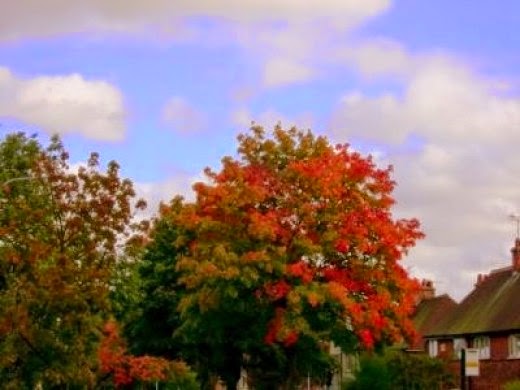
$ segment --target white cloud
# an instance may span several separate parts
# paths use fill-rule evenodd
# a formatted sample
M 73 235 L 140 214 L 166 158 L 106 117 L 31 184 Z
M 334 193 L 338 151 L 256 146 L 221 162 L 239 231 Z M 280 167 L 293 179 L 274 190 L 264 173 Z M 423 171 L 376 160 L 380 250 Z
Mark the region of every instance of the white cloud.
M 366 76 L 394 75 L 398 76 L 409 75 L 420 62 L 420 58 L 416 56 L 410 56 L 403 46 L 397 42 L 391 40 L 379 38 L 360 42 L 350 42 L 350 44 L 342 47 L 335 48 L 330 55 L 335 61 L 342 62 L 354 67 L 361 73 Z
M 251 0 L 247 1 L 227 0 L 203 0 L 199 1 L 179 0 L 129 0 L 124 2 L 100 0 L 92 0 L 88 2 L 77 2 L 65 0 L 47 0 L 44 5 L 40 0 L 23 0 L 18 2 L 11 2 L 2 8 L 0 15 L 0 41 L 39 37 L 48 37 L 76 33 L 100 34 L 119 33 L 148 38 L 156 42 L 176 40 L 195 42 L 200 45 L 229 44 L 238 44 L 249 58 L 255 58 L 261 69 L 260 81 L 268 88 L 291 83 L 306 81 L 315 76 L 318 63 L 326 61 L 337 48 L 333 37 L 335 33 L 348 31 L 389 9 L 392 0 Z M 211 20 L 201 26 L 197 25 L 199 20 Z M 326 56 L 321 56 L 320 52 L 327 52 Z
M 313 71 L 301 63 L 284 58 L 272 58 L 267 61 L 264 70 L 264 78 L 263 82 L 266 87 L 275 87 L 293 83 L 298 83 L 308 81 L 312 76 Z
M 250 111 L 246 108 L 239 108 L 237 109 L 231 113 L 230 119 L 233 124 L 241 128 L 245 129 L 250 127 L 252 123 L 253 119 L 253 117 Z
M 147 204 L 147 208 L 143 211 L 139 212 L 138 218 L 150 218 L 157 215 L 158 209 L 161 202 L 167 203 L 176 196 L 181 195 L 188 201 L 193 201 L 195 198 L 195 194 L 192 189 L 193 184 L 200 181 L 204 181 L 204 177 L 200 175 L 193 175 L 183 172 L 176 172 L 174 175 L 162 181 L 154 182 L 134 182 L 134 187 L 136 191 L 136 198 L 142 198 L 146 200 Z
M 364 96 L 358 92 L 346 94 L 332 117 L 331 126 L 334 132 L 350 136 L 371 137 L 388 142 L 401 143 L 411 134 L 419 134 L 428 140 L 450 143 L 482 143 L 493 144 L 506 142 L 520 142 L 520 99 L 512 97 L 502 96 L 496 92 L 496 83 L 479 78 L 468 70 L 454 64 L 440 63 L 435 62 L 415 72 L 402 96 L 390 93 L 374 98 Z
M 457 63 L 438 57 L 422 62 L 410 57 L 414 65 L 407 75 L 406 84 L 402 93 L 388 93 L 373 97 L 351 92 L 347 93 L 332 116 L 331 127 L 335 137 L 340 140 L 374 140 L 390 145 L 386 159 L 395 166 L 395 178 L 398 184 L 395 195 L 398 201 L 396 213 L 401 216 L 415 216 L 421 220 L 427 237 L 412 252 L 407 262 L 418 276 L 432 276 L 438 283 L 439 291 L 449 291 L 458 299 L 471 290 L 477 273 L 510 264 L 508 249 L 512 245 L 514 229 L 506 216 L 520 207 L 520 190 L 518 148 L 520 141 L 520 97 L 504 93 L 501 82 L 484 78 Z M 402 147 L 411 142 L 412 148 Z
M 181 18 L 197 16 L 216 17 L 243 23 L 285 20 L 307 20 L 313 18 L 323 18 L 332 19 L 338 24 L 349 27 L 385 10 L 390 6 L 390 0 L 305 0 L 301 1 L 291 0 L 252 0 L 245 2 L 233 0 L 203 0 L 199 1 L 179 0 L 137 0 L 117 1 L 93 0 L 86 2 L 63 0 L 50 0 L 43 2 L 39 0 L 24 0 L 3 4 L 0 16 L 0 40 L 81 32 L 102 32 L 107 31 L 142 32 L 150 28 L 163 31 L 170 30 L 176 31 Z
M 112 85 L 104 81 L 94 80 L 87 80 L 78 74 L 59 76 L 41 76 L 25 79 L 17 76 L 4 67 L 0 67 L 0 116 L 11 117 L 26 123 L 40 127 L 50 132 L 62 134 L 76 132 L 88 138 L 103 140 L 121 140 L 124 135 L 126 114 L 123 103 L 123 97 L 120 91 Z
M 196 109 L 183 98 L 176 96 L 169 99 L 165 104 L 162 111 L 162 121 L 178 133 L 192 133 L 201 131 L 206 127 L 207 121 L 203 113 Z
M 388 94 L 382 95 L 376 98 L 370 98 L 366 97 L 359 92 L 350 92 L 343 97 L 339 102 L 339 106 L 333 113 L 330 126 L 333 133 L 339 136 L 346 136 L 349 138 L 356 136 L 370 140 L 388 143 L 400 143 L 404 142 L 410 128 L 410 119 L 402 113 L 403 104 L 397 97 L 392 94 Z
M 356 70 L 363 76 L 367 78 L 372 78 L 383 77 L 387 78 L 392 77 L 406 80 L 423 70 L 434 65 L 460 66 L 458 59 L 449 53 L 437 50 L 421 53 L 410 53 L 402 44 L 397 41 L 380 37 L 357 41 L 352 39 L 347 42 L 340 42 L 329 48 L 329 53 L 327 57 L 334 63 L 345 65 Z

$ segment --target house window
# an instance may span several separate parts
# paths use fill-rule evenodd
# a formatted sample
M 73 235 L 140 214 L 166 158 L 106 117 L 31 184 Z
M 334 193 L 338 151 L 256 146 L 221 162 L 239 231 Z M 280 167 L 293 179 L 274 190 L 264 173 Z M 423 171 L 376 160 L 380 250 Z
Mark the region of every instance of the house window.
M 466 339 L 462 338 L 454 338 L 453 340 L 453 344 L 454 356 L 458 358 L 459 360 L 461 357 L 461 350 L 467 348 L 467 344 Z
M 520 358 L 520 334 L 510 335 L 509 338 L 508 342 L 509 348 L 509 357 L 512 358 Z
M 477 349 L 479 349 L 479 358 L 482 359 L 489 359 L 490 357 L 490 341 L 489 337 L 483 336 L 479 337 L 478 337 L 473 340 L 473 347 Z
M 437 357 L 438 355 L 438 341 L 436 340 L 429 340 L 427 341 L 428 353 L 430 357 Z

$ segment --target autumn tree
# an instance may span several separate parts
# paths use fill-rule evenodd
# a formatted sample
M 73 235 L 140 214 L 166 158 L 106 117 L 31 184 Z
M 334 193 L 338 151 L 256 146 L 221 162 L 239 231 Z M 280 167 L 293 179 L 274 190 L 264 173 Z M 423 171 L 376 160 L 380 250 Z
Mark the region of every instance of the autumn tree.
M 111 275 L 120 251 L 119 245 L 133 232 L 132 217 L 134 190 L 130 180 L 120 178 L 118 163 L 110 162 L 105 172 L 101 171 L 98 154 L 92 153 L 86 165 L 74 170 L 68 164 L 69 156 L 58 138 L 53 138 L 47 148 L 43 148 L 35 138 L 20 133 L 9 135 L 0 144 L 0 378 L 3 388 L 32 388 L 36 385 L 51 386 L 94 386 L 98 369 L 97 351 L 104 324 L 110 312 L 109 292 Z M 137 207 L 143 206 L 143 202 L 137 202 Z
M 247 369 L 257 388 L 294 388 L 309 374 L 318 382 L 332 366 L 326 355 L 327 343 L 333 342 L 347 352 L 356 349 L 370 349 L 382 342 L 394 342 L 414 335 L 409 318 L 416 286 L 399 262 L 421 235 L 417 219 L 395 219 L 392 214 L 394 183 L 391 178 L 391 168 L 379 169 L 371 160 L 350 149 L 348 145 L 331 145 L 327 139 L 294 128 L 287 131 L 277 126 L 271 136 L 255 125 L 250 133 L 239 136 L 238 157 L 223 157 L 221 171 L 205 170 L 207 182 L 195 184 L 196 201 L 183 209 L 180 221 L 190 235 L 176 241 L 189 247 L 189 252 L 178 261 L 177 269 L 181 272 L 181 281 L 186 289 L 179 306 L 182 322 L 178 333 L 206 344 L 208 356 L 213 356 L 212 369 L 220 375 L 230 389 L 235 388 L 242 367 Z

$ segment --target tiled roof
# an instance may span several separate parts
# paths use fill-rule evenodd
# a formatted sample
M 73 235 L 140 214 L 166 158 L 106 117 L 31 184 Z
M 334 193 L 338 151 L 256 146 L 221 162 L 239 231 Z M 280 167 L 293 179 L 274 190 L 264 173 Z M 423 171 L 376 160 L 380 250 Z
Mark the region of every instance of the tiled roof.
M 457 306 L 456 302 L 452 298 L 445 294 L 440 296 L 422 300 L 419 304 L 413 317 L 413 321 L 417 331 L 422 335 L 428 335 L 438 328 L 444 326 Z
M 520 330 L 520 273 L 513 271 L 512 266 L 492 272 L 477 284 L 473 291 L 460 303 L 448 318 L 437 323 L 421 332 L 425 336 L 451 336 L 473 334 L 480 334 L 503 331 Z

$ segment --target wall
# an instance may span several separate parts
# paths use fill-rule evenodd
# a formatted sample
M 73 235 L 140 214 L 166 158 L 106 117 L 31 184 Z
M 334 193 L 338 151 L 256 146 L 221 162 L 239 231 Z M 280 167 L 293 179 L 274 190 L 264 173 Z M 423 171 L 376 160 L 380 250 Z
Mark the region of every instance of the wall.
M 499 360 L 482 360 L 480 363 L 480 375 L 477 377 L 468 378 L 466 390 L 502 390 L 503 385 L 509 381 L 520 379 L 520 359 L 501 359 Z M 458 361 L 453 361 L 450 366 L 457 378 L 457 383 L 460 383 L 460 365 Z

